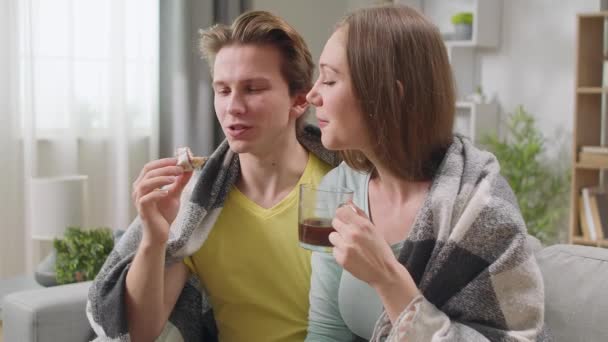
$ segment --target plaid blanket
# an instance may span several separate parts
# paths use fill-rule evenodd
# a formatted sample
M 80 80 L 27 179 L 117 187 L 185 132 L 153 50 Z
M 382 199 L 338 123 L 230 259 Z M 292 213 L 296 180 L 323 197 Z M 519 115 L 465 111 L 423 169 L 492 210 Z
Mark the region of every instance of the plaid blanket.
M 544 328 L 544 290 L 541 275 L 531 249 L 527 244 L 526 226 L 511 188 L 500 174 L 499 164 L 492 154 L 477 149 L 467 140 L 457 136 L 448 150 L 431 187 L 429 194 L 397 259 L 409 270 L 422 293 L 400 315 L 393 326 L 385 311 L 377 321 L 372 341 L 542 341 L 549 340 Z
M 167 247 L 166 264 L 181 262 L 185 257 L 194 254 L 204 243 L 221 211 L 230 187 L 236 180 L 240 172 L 238 155 L 231 151 L 225 140 L 207 161 L 201 171 L 197 172 L 190 181 L 182 196 L 182 205 L 176 218 L 171 227 Z M 86 309 L 87 316 L 92 328 L 97 335 L 97 341 L 130 341 L 128 330 L 125 302 L 125 283 L 128 270 L 137 250 L 142 234 L 141 221 L 136 217 L 106 260 L 90 289 Z M 217 332 L 211 306 L 196 277 L 191 276 L 181 293 L 174 309 L 169 318 L 169 322 L 179 330 L 185 341 L 217 341 Z M 325 150 L 320 141 L 320 132 L 317 127 L 309 125 L 297 130 L 298 140 L 303 146 L 323 160 L 331 165 L 337 165 L 340 161 L 336 154 Z

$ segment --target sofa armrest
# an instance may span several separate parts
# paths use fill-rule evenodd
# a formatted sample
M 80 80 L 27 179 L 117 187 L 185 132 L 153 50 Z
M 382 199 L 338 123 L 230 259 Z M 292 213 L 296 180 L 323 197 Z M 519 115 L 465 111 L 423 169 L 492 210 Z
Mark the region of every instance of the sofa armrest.
M 545 322 L 550 334 L 555 341 L 607 341 L 606 324 L 606 318 L 608 314 L 608 297 L 606 289 L 606 279 L 608 279 L 608 249 L 596 247 L 569 245 L 554 245 L 541 250 L 536 256 L 544 280 L 545 290 Z
M 91 330 L 85 313 L 88 292 L 91 282 L 79 283 L 13 293 L 4 298 L 3 319 L 4 341 L 35 341 L 39 342 L 48 341 L 82 342 L 89 338 Z

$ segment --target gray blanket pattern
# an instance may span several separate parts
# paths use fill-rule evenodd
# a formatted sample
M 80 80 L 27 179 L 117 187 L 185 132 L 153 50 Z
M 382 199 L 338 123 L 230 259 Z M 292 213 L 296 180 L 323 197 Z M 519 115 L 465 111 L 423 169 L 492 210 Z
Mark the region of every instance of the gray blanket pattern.
M 544 328 L 544 291 L 541 274 L 527 241 L 526 226 L 511 188 L 500 174 L 499 164 L 492 154 L 478 149 L 468 140 L 457 136 L 448 150 L 431 187 L 429 194 L 399 255 L 399 260 L 410 272 L 422 294 L 405 309 L 393 326 L 385 312 L 378 321 L 371 341 L 547 341 L 548 337 Z
M 166 256 L 167 264 L 182 261 L 185 257 L 193 254 L 201 247 L 215 223 L 221 211 L 229 189 L 240 173 L 238 155 L 231 151 L 225 140 L 210 157 L 202 169 L 196 173 L 182 196 L 182 204 L 177 217 L 171 226 Z M 128 330 L 125 302 L 125 287 L 126 275 L 141 239 L 142 229 L 139 219 L 135 219 L 107 259 L 89 290 L 86 312 L 90 323 L 99 341 L 130 341 Z M 217 331 L 210 304 L 196 277 L 189 278 L 168 320 L 180 331 L 185 341 L 217 341 Z M 320 141 L 320 132 L 317 127 L 308 125 L 297 131 L 298 140 L 303 146 L 323 160 L 331 165 L 337 165 L 340 161 L 337 155 L 324 149 Z

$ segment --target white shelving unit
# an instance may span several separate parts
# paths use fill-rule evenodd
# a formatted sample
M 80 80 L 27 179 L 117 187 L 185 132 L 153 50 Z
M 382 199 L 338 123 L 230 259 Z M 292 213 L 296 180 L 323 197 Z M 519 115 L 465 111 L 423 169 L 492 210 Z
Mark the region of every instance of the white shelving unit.
M 453 31 L 451 20 L 452 15 L 459 12 L 473 12 L 473 32 L 471 40 L 446 40 L 445 42 L 454 74 L 457 91 L 456 116 L 454 127 L 454 131 L 469 137 L 476 143 L 484 134 L 498 133 L 499 113 L 497 103 L 476 103 L 466 100 L 469 94 L 473 94 L 480 83 L 481 77 L 481 71 L 477 55 L 481 49 L 490 49 L 499 47 L 502 0 L 394 0 L 395 3 L 403 4 L 417 8 L 432 20 L 439 28 L 442 33 L 448 33 Z
M 496 132 L 498 121 L 498 106 L 494 103 L 476 103 L 464 101 L 460 101 L 456 103 L 456 112 L 454 126 L 454 132 L 462 134 L 469 137 L 472 141 L 477 142 L 486 134 L 492 132 Z

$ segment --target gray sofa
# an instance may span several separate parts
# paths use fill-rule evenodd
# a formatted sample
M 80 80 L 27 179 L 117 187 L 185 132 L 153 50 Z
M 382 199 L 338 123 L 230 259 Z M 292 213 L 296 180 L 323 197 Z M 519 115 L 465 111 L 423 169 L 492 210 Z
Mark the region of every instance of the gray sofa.
M 43 342 L 47 341 L 57 342 L 84 341 L 88 340 L 90 329 L 85 313 L 86 299 L 91 282 L 79 283 L 19 292 L 8 295 L 4 298 L 2 314 L 3 314 L 3 342 L 25 342 L 29 341 Z
M 545 283 L 546 301 L 545 320 L 552 336 L 557 342 L 596 341 L 608 341 L 608 249 L 570 245 L 556 245 L 544 248 L 536 241 L 532 241 Z M 4 342 L 83 341 L 87 340 L 89 329 L 85 314 L 86 295 L 90 283 L 82 283 L 14 293 L 5 298 L 3 313 Z

